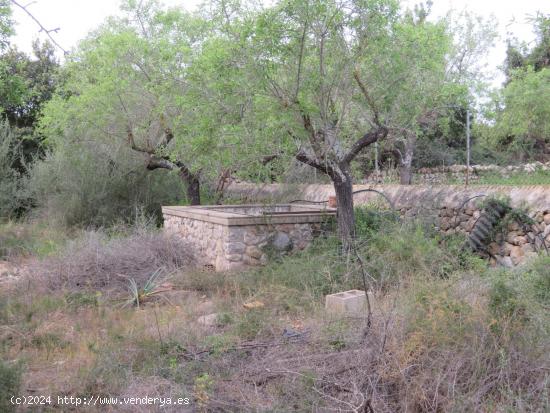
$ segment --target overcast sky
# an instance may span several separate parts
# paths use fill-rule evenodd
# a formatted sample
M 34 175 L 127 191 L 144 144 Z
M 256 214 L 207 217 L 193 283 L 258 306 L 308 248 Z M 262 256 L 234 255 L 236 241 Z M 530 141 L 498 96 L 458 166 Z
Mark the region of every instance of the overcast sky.
M 465 9 L 487 17 L 494 16 L 498 24 L 500 37 L 494 49 L 487 57 L 488 71 L 495 74 L 495 85 L 502 81 L 503 75 L 498 72 L 498 67 L 502 65 L 505 57 L 505 40 L 508 33 L 513 33 L 515 37 L 528 42 L 532 41 L 534 36 L 531 30 L 531 26 L 525 19 L 539 11 L 550 15 L 550 0 L 434 0 L 433 11 L 434 16 L 444 15 L 449 9 L 461 10 Z M 58 33 L 53 35 L 59 44 L 66 49 L 70 49 L 91 30 L 95 28 L 108 16 L 118 13 L 119 0 L 37 0 L 27 7 L 42 23 L 48 29 L 60 28 Z M 38 26 L 21 10 L 15 7 L 13 17 L 16 22 L 16 35 L 13 40 L 19 49 L 27 52 L 31 51 L 31 43 L 36 37 L 45 38 L 45 34 L 40 34 Z M 197 7 L 201 0 L 163 0 L 164 4 L 172 6 L 179 5 L 191 10 Z M 404 0 L 405 4 L 412 5 L 419 2 L 415 0 Z M 32 0 L 21 0 L 21 4 L 28 4 Z

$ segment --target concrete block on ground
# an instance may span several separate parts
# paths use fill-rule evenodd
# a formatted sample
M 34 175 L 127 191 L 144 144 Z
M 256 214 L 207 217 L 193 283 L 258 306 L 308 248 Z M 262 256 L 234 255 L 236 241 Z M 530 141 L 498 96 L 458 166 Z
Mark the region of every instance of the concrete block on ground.
M 366 312 L 367 308 L 365 292 L 361 290 L 350 290 L 343 292 L 337 293 L 326 296 L 325 307 L 327 312 L 335 314 L 359 315 Z M 371 299 L 371 306 L 372 304 L 372 295 L 369 291 L 369 299 Z

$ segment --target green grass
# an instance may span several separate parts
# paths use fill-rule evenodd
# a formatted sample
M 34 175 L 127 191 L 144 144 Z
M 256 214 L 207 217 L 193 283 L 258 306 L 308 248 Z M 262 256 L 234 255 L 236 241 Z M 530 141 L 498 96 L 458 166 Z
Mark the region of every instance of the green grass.
M 550 171 L 548 170 L 537 169 L 533 172 L 510 172 L 505 175 L 497 172 L 481 172 L 478 179 L 472 180 L 471 183 L 475 185 L 506 185 L 513 186 L 536 185 L 550 185 Z M 456 183 L 463 183 L 462 180 L 459 182 L 450 178 L 448 184 Z
M 0 222 L 0 259 L 5 259 L 16 256 L 33 256 L 44 257 L 59 251 L 68 239 L 68 233 L 62 229 L 42 223 L 30 223 L 9 221 L 7 222 Z

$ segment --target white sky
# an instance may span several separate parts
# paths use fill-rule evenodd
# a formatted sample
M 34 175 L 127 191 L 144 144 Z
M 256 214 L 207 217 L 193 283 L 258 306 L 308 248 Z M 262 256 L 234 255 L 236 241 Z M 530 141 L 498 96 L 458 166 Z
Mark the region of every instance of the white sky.
M 487 57 L 487 68 L 490 73 L 494 73 L 494 84 L 498 85 L 503 79 L 502 73 L 498 73 L 498 67 L 503 63 L 505 56 L 505 40 L 509 32 L 521 40 L 529 42 L 534 38 L 530 24 L 526 22 L 526 17 L 540 11 L 546 14 L 550 14 L 550 0 L 434 0 L 433 11 L 434 16 L 444 15 L 451 8 L 459 10 L 465 9 L 487 17 L 493 16 L 497 20 L 500 37 L 494 49 Z M 48 29 L 60 28 L 59 32 L 52 34 L 58 43 L 65 49 L 70 49 L 91 30 L 95 28 L 108 16 L 118 13 L 119 0 L 37 0 L 27 7 L 41 22 Z M 16 34 L 12 41 L 23 51 L 30 52 L 32 40 L 38 37 L 45 38 L 44 33 L 40 34 L 38 26 L 20 9 L 14 7 L 13 17 L 16 22 Z M 202 0 L 163 0 L 164 4 L 172 6 L 182 6 L 190 10 L 196 7 Z M 415 0 L 404 0 L 403 3 L 411 6 L 419 2 Z M 28 4 L 32 0 L 20 0 L 22 4 Z

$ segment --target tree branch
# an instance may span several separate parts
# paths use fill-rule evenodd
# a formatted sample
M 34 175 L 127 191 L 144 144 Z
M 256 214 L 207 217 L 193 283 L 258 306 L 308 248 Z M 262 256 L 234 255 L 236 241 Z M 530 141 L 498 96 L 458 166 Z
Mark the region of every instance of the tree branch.
M 69 55 L 68 51 L 63 48 L 51 35 L 52 32 L 56 33 L 61 29 L 57 28 L 48 30 L 41 24 L 41 22 L 26 8 L 33 3 L 26 4 L 28 5 L 23 5 L 14 0 L 10 0 L 12 4 L 13 4 L 21 9 L 34 21 L 35 21 L 40 28 L 40 32 L 44 32 L 48 36 L 52 43 L 62 51 L 64 55 Z
M 314 159 L 306 154 L 303 150 L 300 150 L 295 156 L 297 160 L 303 163 L 315 168 L 320 171 L 328 175 L 329 171 L 329 170 L 326 165 L 324 165 L 318 162 Z
M 381 126 L 379 118 L 379 112 L 377 107 L 375 103 L 372 99 L 365 84 L 360 80 L 359 73 L 357 69 L 355 69 L 353 75 L 366 100 L 368 105 L 373 112 L 374 116 L 374 121 L 376 125 Z
M 343 162 L 348 164 L 366 147 L 386 137 L 388 133 L 388 128 L 384 126 L 379 126 L 378 128 L 365 134 L 365 135 L 354 143 L 351 148 L 348 152 L 343 158 Z

